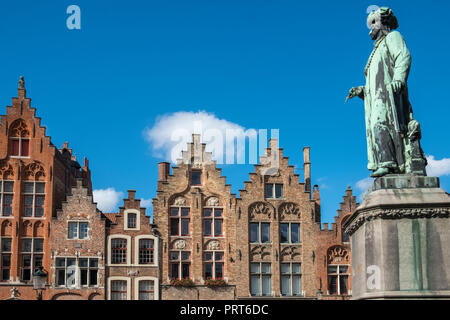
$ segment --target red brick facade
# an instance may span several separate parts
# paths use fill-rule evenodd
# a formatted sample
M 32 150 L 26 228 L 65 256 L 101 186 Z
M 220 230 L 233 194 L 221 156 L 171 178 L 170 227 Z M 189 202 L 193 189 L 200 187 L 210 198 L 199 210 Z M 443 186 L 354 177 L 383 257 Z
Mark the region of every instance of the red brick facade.
M 102 213 L 93 201 L 91 176 L 87 159 L 80 166 L 66 142 L 60 150 L 52 144 L 29 102 L 21 79 L 18 95 L 1 118 L 0 129 L 0 300 L 10 298 L 37 299 L 37 291 L 33 289 L 32 279 L 36 267 L 42 266 L 47 275 L 45 290 L 41 290 L 43 299 L 200 299 L 348 299 L 351 292 L 351 254 L 349 245 L 342 233 L 342 222 L 356 209 L 357 203 L 349 188 L 331 230 L 326 224 L 321 228 L 320 195 L 318 186 L 311 187 L 311 164 L 309 147 L 303 149 L 304 175 L 302 182 L 275 139 L 268 148 L 237 198 L 214 162 L 196 134 L 175 167 L 166 162 L 158 163 L 157 195 L 153 200 L 153 224 L 132 189 L 117 213 Z

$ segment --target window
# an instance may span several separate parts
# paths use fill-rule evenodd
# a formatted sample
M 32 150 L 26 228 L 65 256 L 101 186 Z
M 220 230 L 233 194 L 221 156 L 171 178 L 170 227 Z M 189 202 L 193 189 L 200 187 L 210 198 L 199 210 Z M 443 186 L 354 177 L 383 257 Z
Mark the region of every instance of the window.
M 21 281 L 31 281 L 33 271 L 38 267 L 43 265 L 43 243 L 44 239 L 40 238 L 24 238 L 21 242 Z
M 0 281 L 5 281 L 10 280 L 11 259 L 12 243 L 12 238 L 8 238 L 4 237 L 5 238 L 0 238 Z
M 201 177 L 202 173 L 203 172 L 194 170 L 192 171 L 191 172 L 191 180 L 190 182 L 191 186 L 197 186 L 202 184 L 201 181 Z
M 25 182 L 24 187 L 24 215 L 27 217 L 44 217 L 45 188 L 45 182 Z
M 67 258 L 58 258 L 58 256 L 55 260 L 56 278 L 56 282 L 57 286 L 74 287 L 82 286 L 85 287 L 96 287 L 98 284 L 98 258 L 78 258 L 73 257 Z
M 127 298 L 127 282 L 124 280 L 112 280 L 111 283 L 111 300 L 126 300 Z
M 265 183 L 265 198 L 272 199 L 282 199 L 283 197 L 283 184 L 271 184 L 267 183 L 266 185 Z
M 348 269 L 348 265 L 328 265 L 328 290 L 330 295 L 341 295 L 348 294 L 348 276 L 349 278 Z
M 190 236 L 190 227 L 189 229 L 190 222 L 190 209 L 187 207 L 172 207 L 170 210 L 170 231 L 171 236 Z
M 139 283 L 139 294 L 138 299 L 141 300 L 154 300 L 154 281 L 152 280 L 140 280 Z
M 251 263 L 250 267 L 251 275 L 251 295 L 256 296 L 272 296 L 271 287 L 271 263 Z
M 139 242 L 139 264 L 153 264 L 154 260 L 154 241 L 151 239 L 140 239 Z
M 217 208 L 205 208 L 203 211 L 203 236 L 213 237 L 211 236 L 218 237 L 223 236 L 223 209 Z
M 190 252 L 188 251 L 171 251 L 169 256 L 170 260 L 170 274 L 171 278 L 181 279 L 190 278 Z
M 127 239 L 119 238 L 114 238 L 116 239 L 111 239 L 111 263 L 114 264 L 126 264 L 127 262 Z
M 29 155 L 29 144 L 30 140 L 27 138 L 19 137 L 12 137 L 14 138 L 10 138 L 11 147 L 10 152 L 11 156 L 24 157 L 28 157 Z
M 301 289 L 301 263 L 281 263 L 281 294 L 284 296 L 299 296 L 302 294 Z
M 68 225 L 68 239 L 78 239 L 82 240 L 88 238 L 88 229 L 89 225 L 88 222 L 69 222 Z
M 204 279 L 223 279 L 224 273 L 223 275 L 224 269 L 224 254 L 223 252 L 215 251 L 206 251 L 208 252 L 204 252 Z
M 280 243 L 300 243 L 300 224 L 298 223 L 281 223 L 280 226 Z
M 137 215 L 134 213 L 128 213 L 127 216 L 127 224 L 128 228 L 133 229 L 135 229 L 137 226 Z
M 342 240 L 345 244 L 345 242 L 349 242 L 350 241 L 350 237 L 349 236 L 344 230 L 344 228 L 342 228 Z
M 3 216 L 12 216 L 12 206 L 14 191 L 13 192 L 14 182 L 12 181 L 6 181 L 0 180 L 0 214 Z
M 270 223 L 256 222 L 258 223 L 250 223 L 250 242 L 253 243 L 270 243 Z

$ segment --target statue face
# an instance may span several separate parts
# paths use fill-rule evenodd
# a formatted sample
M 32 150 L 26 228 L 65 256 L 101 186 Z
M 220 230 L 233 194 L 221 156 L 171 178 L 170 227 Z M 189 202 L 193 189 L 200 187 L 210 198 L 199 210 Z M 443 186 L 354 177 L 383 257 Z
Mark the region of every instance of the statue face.
M 367 24 L 370 29 L 370 31 L 369 35 L 371 36 L 372 40 L 376 40 L 377 39 L 379 35 L 381 30 L 385 28 L 384 27 L 381 21 L 381 15 L 377 12 L 373 12 L 368 16 L 367 20 Z

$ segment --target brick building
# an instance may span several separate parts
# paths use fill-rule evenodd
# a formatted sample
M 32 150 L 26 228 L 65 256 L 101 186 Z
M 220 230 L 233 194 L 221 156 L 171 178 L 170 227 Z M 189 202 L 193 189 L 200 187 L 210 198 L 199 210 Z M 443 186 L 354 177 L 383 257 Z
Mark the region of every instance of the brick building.
M 141 207 L 140 203 L 141 199 L 135 199 L 135 190 L 128 190 L 128 199 L 124 199 L 124 206 L 119 208 L 119 213 L 106 213 L 107 220 L 106 235 L 106 299 L 111 300 L 159 300 L 158 252 L 159 244 L 159 240 L 153 233 L 150 223 L 150 217 L 145 215 L 146 209 Z
M 202 143 L 199 135 L 195 135 L 175 167 L 164 161 L 158 164 L 159 175 L 156 196 L 153 200 L 153 225 L 134 190 L 128 190 L 128 196 L 118 213 L 102 213 L 93 201 L 91 175 L 87 158 L 81 166 L 66 142 L 60 150 L 52 144 L 27 98 L 23 78 L 21 78 L 17 96 L 1 117 L 0 132 L 0 300 L 9 298 L 36 299 L 37 293 L 32 286 L 32 276 L 36 268 L 42 266 L 47 275 L 47 287 L 42 292 L 42 299 L 125 299 L 129 300 L 176 299 L 348 299 L 351 292 L 351 252 L 347 236 L 342 233 L 342 223 L 358 207 L 352 192 L 348 189 L 330 231 L 326 223 L 321 229 L 321 207 L 319 186 L 311 186 L 310 148 L 303 148 L 304 176 L 302 182 L 276 140 L 272 141 L 238 197 L 234 194 Z

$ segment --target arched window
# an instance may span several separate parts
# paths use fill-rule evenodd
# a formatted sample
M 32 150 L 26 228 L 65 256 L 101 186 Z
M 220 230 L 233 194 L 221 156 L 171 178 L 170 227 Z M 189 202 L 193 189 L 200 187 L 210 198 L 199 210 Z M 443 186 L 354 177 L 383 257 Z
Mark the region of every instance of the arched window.
M 340 246 L 335 246 L 328 249 L 327 255 L 327 259 L 328 265 L 327 264 L 328 281 L 328 294 L 333 295 L 345 295 L 349 294 L 349 281 L 350 269 L 349 254 L 348 250 Z
M 349 217 L 345 217 L 342 221 L 341 224 L 342 240 L 343 243 L 348 243 L 350 240 L 350 236 L 346 233 L 344 228 L 343 227 L 348 218 Z
M 10 156 L 21 157 L 29 157 L 29 145 L 30 141 L 29 136 L 29 132 L 25 123 L 21 118 L 12 124 L 9 133 L 9 140 L 10 144 L 9 151 Z

